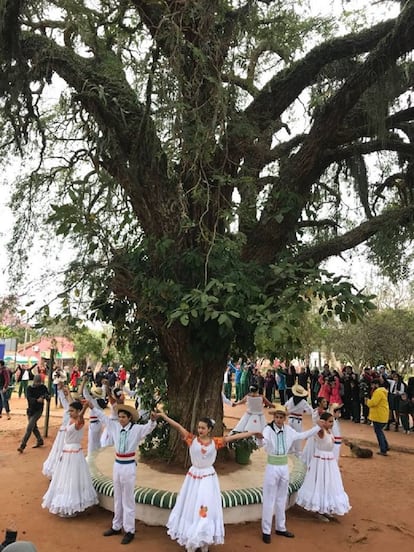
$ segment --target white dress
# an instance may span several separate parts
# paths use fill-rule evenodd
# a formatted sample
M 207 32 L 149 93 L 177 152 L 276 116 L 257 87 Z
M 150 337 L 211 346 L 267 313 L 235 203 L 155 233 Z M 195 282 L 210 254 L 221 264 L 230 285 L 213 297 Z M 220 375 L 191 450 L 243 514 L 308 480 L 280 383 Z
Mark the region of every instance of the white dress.
M 324 431 L 324 435 L 321 439 L 318 435 L 314 436 L 315 445 L 314 454 L 307 471 L 304 482 L 298 492 L 296 503 L 309 511 L 316 512 L 323 514 L 330 514 L 343 515 L 348 512 L 351 508 L 349 501 L 348 495 L 345 493 L 339 468 L 333 452 L 334 446 L 334 439 L 333 434 Z
M 55 467 L 52 480 L 46 493 L 43 498 L 42 507 L 48 508 L 51 513 L 63 516 L 71 516 L 83 511 L 89 507 L 98 503 L 97 495 L 93 486 L 88 466 L 83 453 L 81 446 L 83 435 L 83 427 L 77 430 L 74 423 L 67 425 L 65 436 L 65 440 L 60 459 Z
M 309 466 L 314 454 L 315 446 L 315 440 L 316 439 L 312 438 L 307 440 L 301 454 L 301 460 L 308 466 Z M 312 422 L 314 426 L 320 418 L 321 413 L 318 408 L 314 408 L 312 414 Z
M 232 433 L 250 431 L 257 432 L 262 432 L 267 423 L 267 422 L 263 413 L 263 396 L 253 396 L 247 395 L 247 411 L 241 418 L 235 427 L 233 428 Z
M 61 456 L 61 452 L 64 444 L 66 428 L 69 422 L 69 403 L 62 390 L 58 390 L 58 397 L 64 409 L 61 426 L 58 431 L 49 454 L 43 465 L 42 471 L 43 475 L 44 475 L 50 479 L 52 478 L 55 467 Z
M 177 500 L 167 522 L 168 535 L 180 545 L 189 548 L 197 548 L 224 543 L 224 525 L 219 481 L 214 466 L 218 448 L 226 446 L 222 438 L 214 439 L 206 446 L 191 434 L 186 441 L 189 446 L 189 451 L 192 464 L 186 476 L 178 495 Z

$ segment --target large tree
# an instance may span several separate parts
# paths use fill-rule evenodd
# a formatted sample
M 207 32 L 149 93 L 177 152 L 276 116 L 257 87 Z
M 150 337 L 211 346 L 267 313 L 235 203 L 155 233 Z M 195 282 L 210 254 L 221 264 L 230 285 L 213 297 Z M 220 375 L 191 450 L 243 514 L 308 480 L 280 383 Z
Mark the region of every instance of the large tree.
M 168 367 L 169 411 L 189 427 L 201 413 L 222 419 L 220 391 L 225 360 L 233 342 L 252 352 L 255 330 L 270 332 L 276 343 L 287 343 L 307 303 L 318 296 L 325 314 L 337 313 L 344 320 L 355 317 L 366 305 L 361 295 L 352 296 L 353 288 L 323 275 L 318 268 L 323 261 L 370 239 L 376 256 L 395 268 L 388 244 L 409 238 L 413 228 L 413 112 L 409 92 L 413 86 L 414 0 L 407 1 L 397 17 L 372 24 L 361 11 L 351 16 L 352 29 L 342 17 L 311 17 L 307 8 L 313 2 L 280 0 L 0 0 L 0 84 L 3 158 L 15 147 L 22 155 L 39 161 L 26 164 L 32 171 L 19 177 L 12 200 L 18 214 L 14 245 L 48 222 L 54 224 L 59 235 L 71 237 L 79 253 L 68 274 L 68 287 L 93 299 L 96 315 L 115 322 L 118 329 L 135 327 L 137 336 L 153 335 Z M 386 8 L 396 8 L 396 2 L 383 2 Z

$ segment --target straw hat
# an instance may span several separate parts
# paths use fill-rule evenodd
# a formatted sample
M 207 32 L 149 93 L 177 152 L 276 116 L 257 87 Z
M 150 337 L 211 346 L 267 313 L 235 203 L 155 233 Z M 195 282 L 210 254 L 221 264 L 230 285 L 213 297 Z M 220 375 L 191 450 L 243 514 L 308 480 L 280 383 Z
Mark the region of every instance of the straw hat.
M 277 404 L 274 409 L 269 409 L 269 414 L 273 414 L 280 413 L 285 415 L 286 417 L 287 415 L 287 408 L 283 405 Z
M 114 406 L 114 410 L 118 415 L 119 411 L 124 411 L 130 413 L 132 422 L 135 423 L 137 422 L 139 418 L 139 414 L 137 410 L 133 407 L 129 405 L 122 404 L 118 404 Z
M 81 401 L 83 400 L 83 396 L 77 392 L 75 391 L 71 391 L 70 394 L 73 401 Z
M 308 391 L 302 386 L 298 384 L 296 384 L 292 386 L 292 392 L 294 396 L 301 397 L 307 397 L 308 395 Z
M 103 398 L 104 396 L 104 389 L 96 386 L 93 386 L 90 391 L 91 396 L 95 398 Z
M 330 412 L 332 413 L 337 410 L 341 409 L 343 406 L 343 404 L 337 403 L 332 403 L 329 407 Z

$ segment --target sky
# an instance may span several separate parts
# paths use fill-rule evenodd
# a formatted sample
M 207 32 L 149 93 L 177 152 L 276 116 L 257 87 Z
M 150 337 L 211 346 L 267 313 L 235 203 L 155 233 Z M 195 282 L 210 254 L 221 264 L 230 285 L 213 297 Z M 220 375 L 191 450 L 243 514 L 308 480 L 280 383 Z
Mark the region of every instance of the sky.
M 54 253 L 47 244 L 38 242 L 29 260 L 27 268 L 31 283 L 27 298 L 29 301 L 33 297 L 40 296 L 44 297 L 56 292 L 56 283 L 48 277 L 51 268 L 61 270 L 73 254 L 68 246 Z M 0 181 L 0 257 L 1 261 L 0 284 L 0 296 L 9 293 L 7 265 L 9 261 L 7 249 L 7 243 L 12 235 L 13 217 L 7 204 L 10 199 L 10 182 L 19 170 L 21 163 L 18 161 L 10 166 Z M 381 3 L 364 0 L 353 1 L 341 0 L 311 0 L 310 4 L 312 13 L 329 13 L 333 11 L 339 14 L 344 7 L 348 9 L 360 8 L 365 5 L 374 10 L 377 17 L 393 17 L 398 11 L 397 3 L 389 4 L 391 10 L 383 7 Z M 373 268 L 368 268 L 360 256 L 354 254 L 343 259 L 339 258 L 330 261 L 327 265 L 328 269 L 340 274 L 349 275 L 357 287 L 363 287 L 367 279 L 373 279 Z M 56 89 L 54 93 L 58 96 L 60 90 Z M 22 307 L 26 299 L 24 296 L 22 302 Z

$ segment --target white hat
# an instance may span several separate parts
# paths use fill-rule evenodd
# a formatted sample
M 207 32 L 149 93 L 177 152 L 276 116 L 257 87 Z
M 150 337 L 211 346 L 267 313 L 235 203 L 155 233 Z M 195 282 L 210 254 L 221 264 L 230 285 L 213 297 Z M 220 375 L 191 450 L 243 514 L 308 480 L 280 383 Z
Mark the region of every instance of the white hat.
M 32 543 L 28 541 L 17 541 L 15 542 L 10 544 L 3 548 L 2 552 L 37 552 L 37 550 L 33 544 L 34 543 Z

